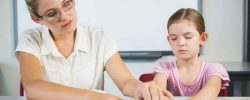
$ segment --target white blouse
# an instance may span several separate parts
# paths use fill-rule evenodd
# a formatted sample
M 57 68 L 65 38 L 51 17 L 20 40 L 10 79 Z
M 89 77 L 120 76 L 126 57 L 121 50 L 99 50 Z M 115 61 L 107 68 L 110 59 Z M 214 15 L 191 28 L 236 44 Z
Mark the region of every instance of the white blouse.
M 66 59 L 58 50 L 49 32 L 48 28 L 42 27 L 25 31 L 16 49 L 16 52 L 20 51 L 32 54 L 39 60 L 43 69 L 44 80 L 45 80 L 71 87 L 94 90 L 95 89 L 99 89 L 103 90 L 104 65 L 112 55 L 114 55 L 117 51 L 118 45 L 106 34 L 105 34 L 103 30 L 99 28 L 89 27 L 82 27 L 78 26 L 77 28 L 75 44 L 73 53 Z

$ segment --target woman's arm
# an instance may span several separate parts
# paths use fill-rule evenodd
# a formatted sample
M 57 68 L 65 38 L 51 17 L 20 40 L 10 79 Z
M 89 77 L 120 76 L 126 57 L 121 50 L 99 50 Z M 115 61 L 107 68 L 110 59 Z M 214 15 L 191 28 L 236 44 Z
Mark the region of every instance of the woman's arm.
M 120 99 L 117 97 L 112 95 L 99 93 L 91 91 L 75 88 L 65 86 L 51 82 L 43 80 L 42 66 L 41 65 L 38 59 L 33 55 L 28 53 L 22 52 L 17 52 L 16 54 L 20 64 L 20 67 L 22 82 L 25 89 L 25 94 L 26 92 L 27 99 L 31 99 L 40 100 L 38 99 L 45 100 L 91 100 L 96 100 L 100 99 L 100 98 L 109 100 L 110 99 Z
M 154 100 L 159 100 L 164 94 L 165 96 L 165 92 L 160 91 L 160 88 L 152 81 L 153 82 L 144 83 L 138 80 L 136 80 L 128 70 L 126 66 L 122 60 L 119 54 L 120 53 L 115 53 L 107 62 L 105 66 L 106 70 L 115 83 L 122 92 L 125 95 L 133 97 L 137 100 L 139 99 L 139 100 L 143 99 L 145 100 L 149 100 L 153 99 Z
M 206 84 L 195 96 L 190 99 L 193 100 L 202 100 L 200 99 L 205 100 L 216 100 L 217 97 L 220 91 L 222 82 L 220 77 L 218 76 L 211 76 L 208 80 Z

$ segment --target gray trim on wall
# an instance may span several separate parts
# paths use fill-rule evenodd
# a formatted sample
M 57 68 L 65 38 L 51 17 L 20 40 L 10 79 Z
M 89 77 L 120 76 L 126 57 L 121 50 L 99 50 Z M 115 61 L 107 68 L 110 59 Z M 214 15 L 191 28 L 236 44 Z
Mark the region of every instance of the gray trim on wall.
M 17 0 L 13 0 L 13 25 L 14 29 L 13 27 L 14 37 L 14 50 L 17 46 L 18 42 L 18 20 L 17 7 Z
M 198 0 L 198 9 L 202 15 L 203 10 L 202 12 L 202 9 L 203 5 L 201 4 L 203 4 L 202 1 L 203 0 Z
M 249 53 L 250 48 L 249 44 L 250 45 L 249 41 L 250 41 L 249 35 L 247 34 L 250 34 L 250 29 L 249 29 L 250 27 L 248 25 L 249 21 L 248 23 L 249 20 L 248 19 L 250 18 L 249 11 L 248 3 L 250 3 L 250 2 L 247 1 L 249 0 L 244 0 L 244 14 L 243 18 L 244 16 L 243 20 L 244 18 L 243 24 L 244 22 L 244 28 L 243 26 L 244 30 L 243 28 L 244 33 L 243 38 L 243 61 L 246 62 L 250 62 L 250 56 L 249 58 L 250 54 Z

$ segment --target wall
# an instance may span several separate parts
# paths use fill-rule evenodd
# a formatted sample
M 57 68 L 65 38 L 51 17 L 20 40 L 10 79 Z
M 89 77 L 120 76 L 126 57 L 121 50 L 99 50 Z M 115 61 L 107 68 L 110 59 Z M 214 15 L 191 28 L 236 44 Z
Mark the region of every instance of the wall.
M 12 0 L 0 0 L 0 14 L 1 12 L 0 21 L 0 63 L 0 95 L 19 95 L 19 68 L 16 60 L 14 54 L 14 49 L 13 30 L 13 24 L 12 19 L 13 21 L 12 14 Z
M 209 39 L 208 43 L 203 50 L 202 56 L 206 59 L 212 61 L 242 61 L 243 41 L 243 0 L 203 0 L 203 14 L 206 21 L 207 30 L 209 33 Z M 19 68 L 16 60 L 14 56 L 14 47 L 12 17 L 12 0 L 0 0 L 0 14 L 1 12 L 0 20 L 0 45 L 1 49 L 0 50 L 1 54 L 0 59 L 0 95 L 19 95 Z M 137 78 L 140 73 L 147 72 L 151 70 L 153 65 L 155 65 L 155 61 L 126 61 L 126 63 L 133 74 Z M 117 90 L 114 88 L 113 83 L 108 80 L 107 84 L 105 84 L 106 88 L 111 88 L 110 92 L 115 94 Z M 165 57 L 168 59 L 173 59 L 173 57 Z
M 244 9 L 243 2 L 245 0 L 203 0 L 203 15 L 205 19 L 206 25 L 206 29 L 209 34 L 209 38 L 208 42 L 205 46 L 204 51 L 202 54 L 205 59 L 213 61 L 243 61 L 243 13 Z

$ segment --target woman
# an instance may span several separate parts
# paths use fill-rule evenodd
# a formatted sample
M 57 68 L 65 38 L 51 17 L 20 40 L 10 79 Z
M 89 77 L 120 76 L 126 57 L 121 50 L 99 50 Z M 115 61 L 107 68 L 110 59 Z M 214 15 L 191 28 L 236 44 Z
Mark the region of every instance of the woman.
M 110 76 L 124 95 L 133 97 L 136 99 L 143 99 L 147 100 L 153 99 L 155 100 L 165 98 L 171 93 L 161 90 L 153 82 L 143 83 L 133 78 L 133 77 L 126 67 L 120 56 L 117 52 L 117 46 L 113 40 L 103 32 L 103 30 L 98 28 L 77 26 L 76 13 L 74 5 L 75 5 L 75 0 L 26 0 L 26 3 L 31 15 L 32 21 L 45 26 L 38 28 L 29 30 L 25 32 L 16 50 L 16 55 L 20 63 L 20 67 L 22 80 L 25 89 L 26 95 L 28 99 L 47 99 L 60 100 L 69 99 L 73 100 L 82 99 L 89 99 L 93 100 L 98 99 L 119 99 L 119 97 L 109 94 L 105 94 L 92 91 L 91 90 L 103 90 L 103 75 L 105 70 Z

